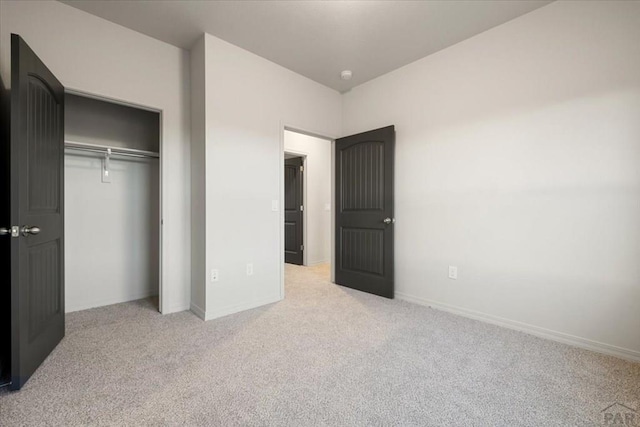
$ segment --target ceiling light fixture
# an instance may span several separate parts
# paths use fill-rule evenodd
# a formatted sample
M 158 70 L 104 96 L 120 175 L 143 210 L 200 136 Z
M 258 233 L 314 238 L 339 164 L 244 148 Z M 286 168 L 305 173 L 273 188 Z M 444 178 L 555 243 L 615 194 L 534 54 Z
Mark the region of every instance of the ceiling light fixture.
M 341 72 L 341 78 L 344 80 L 350 80 L 352 77 L 352 71 L 350 70 L 345 70 Z

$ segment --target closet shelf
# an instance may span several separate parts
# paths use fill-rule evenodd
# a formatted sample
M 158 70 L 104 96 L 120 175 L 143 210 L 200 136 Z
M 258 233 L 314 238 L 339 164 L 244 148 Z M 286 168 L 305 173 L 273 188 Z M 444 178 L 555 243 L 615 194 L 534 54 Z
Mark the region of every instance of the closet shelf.
M 112 155 L 145 158 L 158 158 L 160 157 L 159 153 L 150 151 L 118 147 L 114 147 L 103 145 L 93 144 L 71 141 L 65 141 L 65 149 L 71 150 L 93 152 L 104 154 L 110 153 Z

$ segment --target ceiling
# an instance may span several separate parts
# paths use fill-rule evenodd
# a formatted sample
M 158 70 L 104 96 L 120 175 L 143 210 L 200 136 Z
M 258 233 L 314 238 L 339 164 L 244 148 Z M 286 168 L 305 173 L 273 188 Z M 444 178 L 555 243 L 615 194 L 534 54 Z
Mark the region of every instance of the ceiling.
M 523 0 L 519 1 L 490 0 L 428 1 L 205 1 L 173 0 L 158 1 L 78 0 L 60 0 L 67 4 L 126 27 L 182 48 L 189 49 L 204 31 L 272 61 L 322 84 L 342 92 L 440 50 L 550 3 L 546 1 Z M 341 80 L 340 72 L 346 69 L 353 70 L 353 78 L 348 81 Z

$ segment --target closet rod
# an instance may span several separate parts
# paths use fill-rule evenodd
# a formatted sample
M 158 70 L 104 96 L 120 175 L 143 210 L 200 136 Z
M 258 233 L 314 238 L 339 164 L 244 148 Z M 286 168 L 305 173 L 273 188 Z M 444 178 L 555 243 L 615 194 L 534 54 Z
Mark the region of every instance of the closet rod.
M 65 141 L 65 149 L 94 152 L 98 153 L 107 154 L 108 150 L 111 150 L 111 155 L 125 156 L 145 158 L 160 158 L 159 153 L 144 150 L 132 149 L 120 147 L 113 147 L 102 145 L 92 144 L 70 141 Z

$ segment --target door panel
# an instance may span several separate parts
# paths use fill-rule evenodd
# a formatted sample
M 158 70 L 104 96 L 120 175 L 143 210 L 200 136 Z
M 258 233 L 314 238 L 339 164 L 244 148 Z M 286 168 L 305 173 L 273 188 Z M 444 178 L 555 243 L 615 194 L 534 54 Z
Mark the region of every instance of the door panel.
M 59 104 L 52 89 L 38 77 L 29 74 L 28 78 L 27 127 L 27 137 L 28 147 L 27 153 L 28 185 L 29 193 L 27 211 L 31 216 L 41 213 L 57 213 L 59 209 L 60 174 L 56 167 L 51 167 L 60 157 L 62 148 L 57 144 L 51 143 L 51 136 L 60 134 L 60 119 Z
M 285 159 L 284 177 L 285 183 L 285 262 L 299 265 L 303 265 L 303 213 L 301 207 L 303 204 L 303 174 L 302 170 L 303 160 L 300 156 L 292 159 Z
M 336 283 L 359 290 L 390 298 L 394 297 L 393 244 L 394 233 L 393 218 L 393 170 L 395 135 L 394 126 L 384 128 L 347 137 L 336 140 L 336 256 L 335 277 Z
M 29 328 L 29 341 L 36 339 L 46 328 L 50 321 L 54 320 L 61 310 L 60 297 L 61 286 L 58 282 L 60 277 L 59 270 L 60 255 L 59 240 L 55 240 L 37 245 L 33 245 L 27 249 L 27 271 L 28 277 L 26 281 L 29 286 L 29 319 L 28 324 Z
M 384 231 L 376 229 L 343 228 L 341 229 L 342 255 L 342 270 L 372 274 L 384 277 Z
M 11 35 L 12 72 L 10 151 L 11 162 L 10 171 L 10 222 L 20 230 L 19 234 L 10 238 L 11 269 L 11 389 L 20 389 L 64 336 L 64 232 L 63 228 L 64 150 L 64 88 L 19 36 Z
M 384 143 L 380 141 L 366 141 L 354 144 L 343 149 L 340 154 L 342 178 L 342 208 L 343 212 L 352 211 L 384 211 Z

